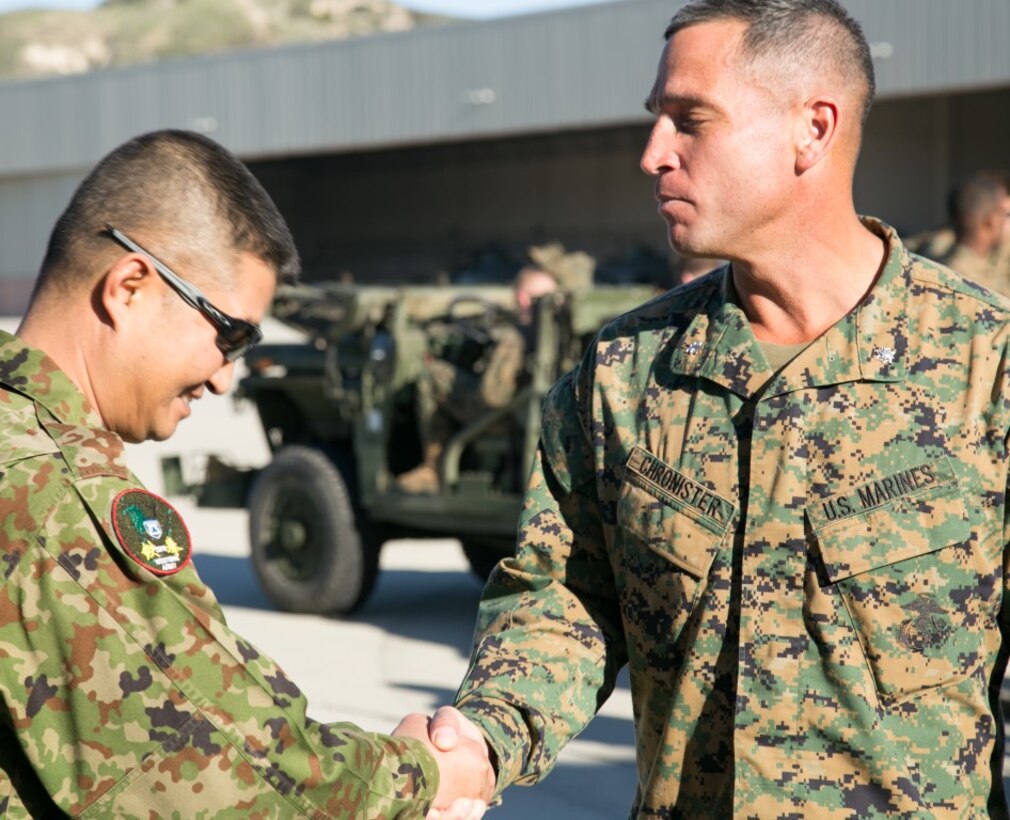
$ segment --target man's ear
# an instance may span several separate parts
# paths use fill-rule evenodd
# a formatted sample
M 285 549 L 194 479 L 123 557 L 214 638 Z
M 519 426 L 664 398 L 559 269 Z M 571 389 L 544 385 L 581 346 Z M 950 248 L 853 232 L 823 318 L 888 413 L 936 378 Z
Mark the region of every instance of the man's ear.
M 152 286 L 156 271 L 144 255 L 133 253 L 121 255 L 111 266 L 100 281 L 97 295 L 105 318 L 113 328 L 120 326 L 130 315 L 131 309 L 135 312 L 143 300 L 152 298 Z
M 988 234 L 987 238 L 991 245 L 993 250 L 997 249 L 1001 243 L 1004 221 L 1006 218 L 1003 207 L 999 206 L 993 210 L 983 224 L 984 229 Z
M 838 133 L 839 104 L 834 100 L 826 97 L 817 97 L 809 99 L 803 104 L 797 124 L 796 141 L 796 157 L 795 170 L 798 175 L 810 170 L 826 156 Z

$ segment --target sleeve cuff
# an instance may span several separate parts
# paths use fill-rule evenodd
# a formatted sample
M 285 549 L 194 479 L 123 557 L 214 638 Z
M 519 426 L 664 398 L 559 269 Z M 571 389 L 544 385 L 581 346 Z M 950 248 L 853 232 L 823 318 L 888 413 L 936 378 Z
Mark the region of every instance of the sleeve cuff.
M 515 709 L 502 701 L 486 698 L 476 694 L 461 696 L 454 705 L 482 731 L 489 746 L 496 774 L 494 800 L 496 803 L 505 787 L 521 780 L 525 762 L 529 756 L 529 737 L 525 723 Z

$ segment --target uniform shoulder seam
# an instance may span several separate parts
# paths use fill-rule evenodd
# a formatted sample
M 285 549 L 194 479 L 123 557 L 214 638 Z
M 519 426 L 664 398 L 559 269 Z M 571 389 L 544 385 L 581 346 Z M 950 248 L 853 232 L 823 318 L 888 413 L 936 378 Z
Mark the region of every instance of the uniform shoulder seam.
M 1010 299 L 993 292 L 982 286 L 965 278 L 950 268 L 934 260 L 911 253 L 909 255 L 915 264 L 911 267 L 910 279 L 944 289 L 964 298 L 976 299 L 992 307 L 1010 312 Z

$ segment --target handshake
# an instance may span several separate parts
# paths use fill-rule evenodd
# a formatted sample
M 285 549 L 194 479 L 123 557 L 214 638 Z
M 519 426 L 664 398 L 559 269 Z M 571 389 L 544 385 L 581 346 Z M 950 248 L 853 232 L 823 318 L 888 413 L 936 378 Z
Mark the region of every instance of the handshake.
M 393 731 L 393 736 L 415 739 L 424 743 L 436 760 L 440 775 L 438 792 L 425 820 L 479 820 L 484 814 L 494 792 L 496 780 L 484 734 L 456 708 L 445 706 L 438 709 L 432 717 L 415 713 L 404 718 Z

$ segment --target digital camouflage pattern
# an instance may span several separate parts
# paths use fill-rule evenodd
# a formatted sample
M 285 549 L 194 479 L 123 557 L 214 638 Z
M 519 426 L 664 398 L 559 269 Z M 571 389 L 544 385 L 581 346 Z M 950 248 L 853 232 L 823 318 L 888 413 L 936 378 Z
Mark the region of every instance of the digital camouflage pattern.
M 117 494 L 140 486 L 125 464 L 123 441 L 105 429 L 82 395 L 50 359 L 6 333 L 0 339 L 0 534 L 3 580 L 0 611 L 0 817 L 55 816 L 55 808 L 80 817 L 277 818 L 423 818 L 438 787 L 438 769 L 432 756 L 418 742 L 365 733 L 350 724 L 323 725 L 307 718 L 305 698 L 274 662 L 228 629 L 216 600 L 190 564 L 160 578 L 130 557 L 117 539 L 111 513 Z
M 609 696 L 620 668 L 629 665 L 636 726 L 639 781 L 630 816 L 641 818 L 1007 817 L 1002 781 L 1002 720 L 997 698 L 1005 664 L 1004 563 L 1006 551 L 1007 436 L 1010 431 L 1010 304 L 903 249 L 891 228 L 866 220 L 890 245 L 878 283 L 858 306 L 776 374 L 769 367 L 741 309 L 725 300 L 725 268 L 655 300 L 604 327 L 577 372 L 560 381 L 547 400 L 540 448 L 521 515 L 518 555 L 498 566 L 483 595 L 472 663 L 456 702 L 481 726 L 498 757 L 499 787 L 536 782 Z

